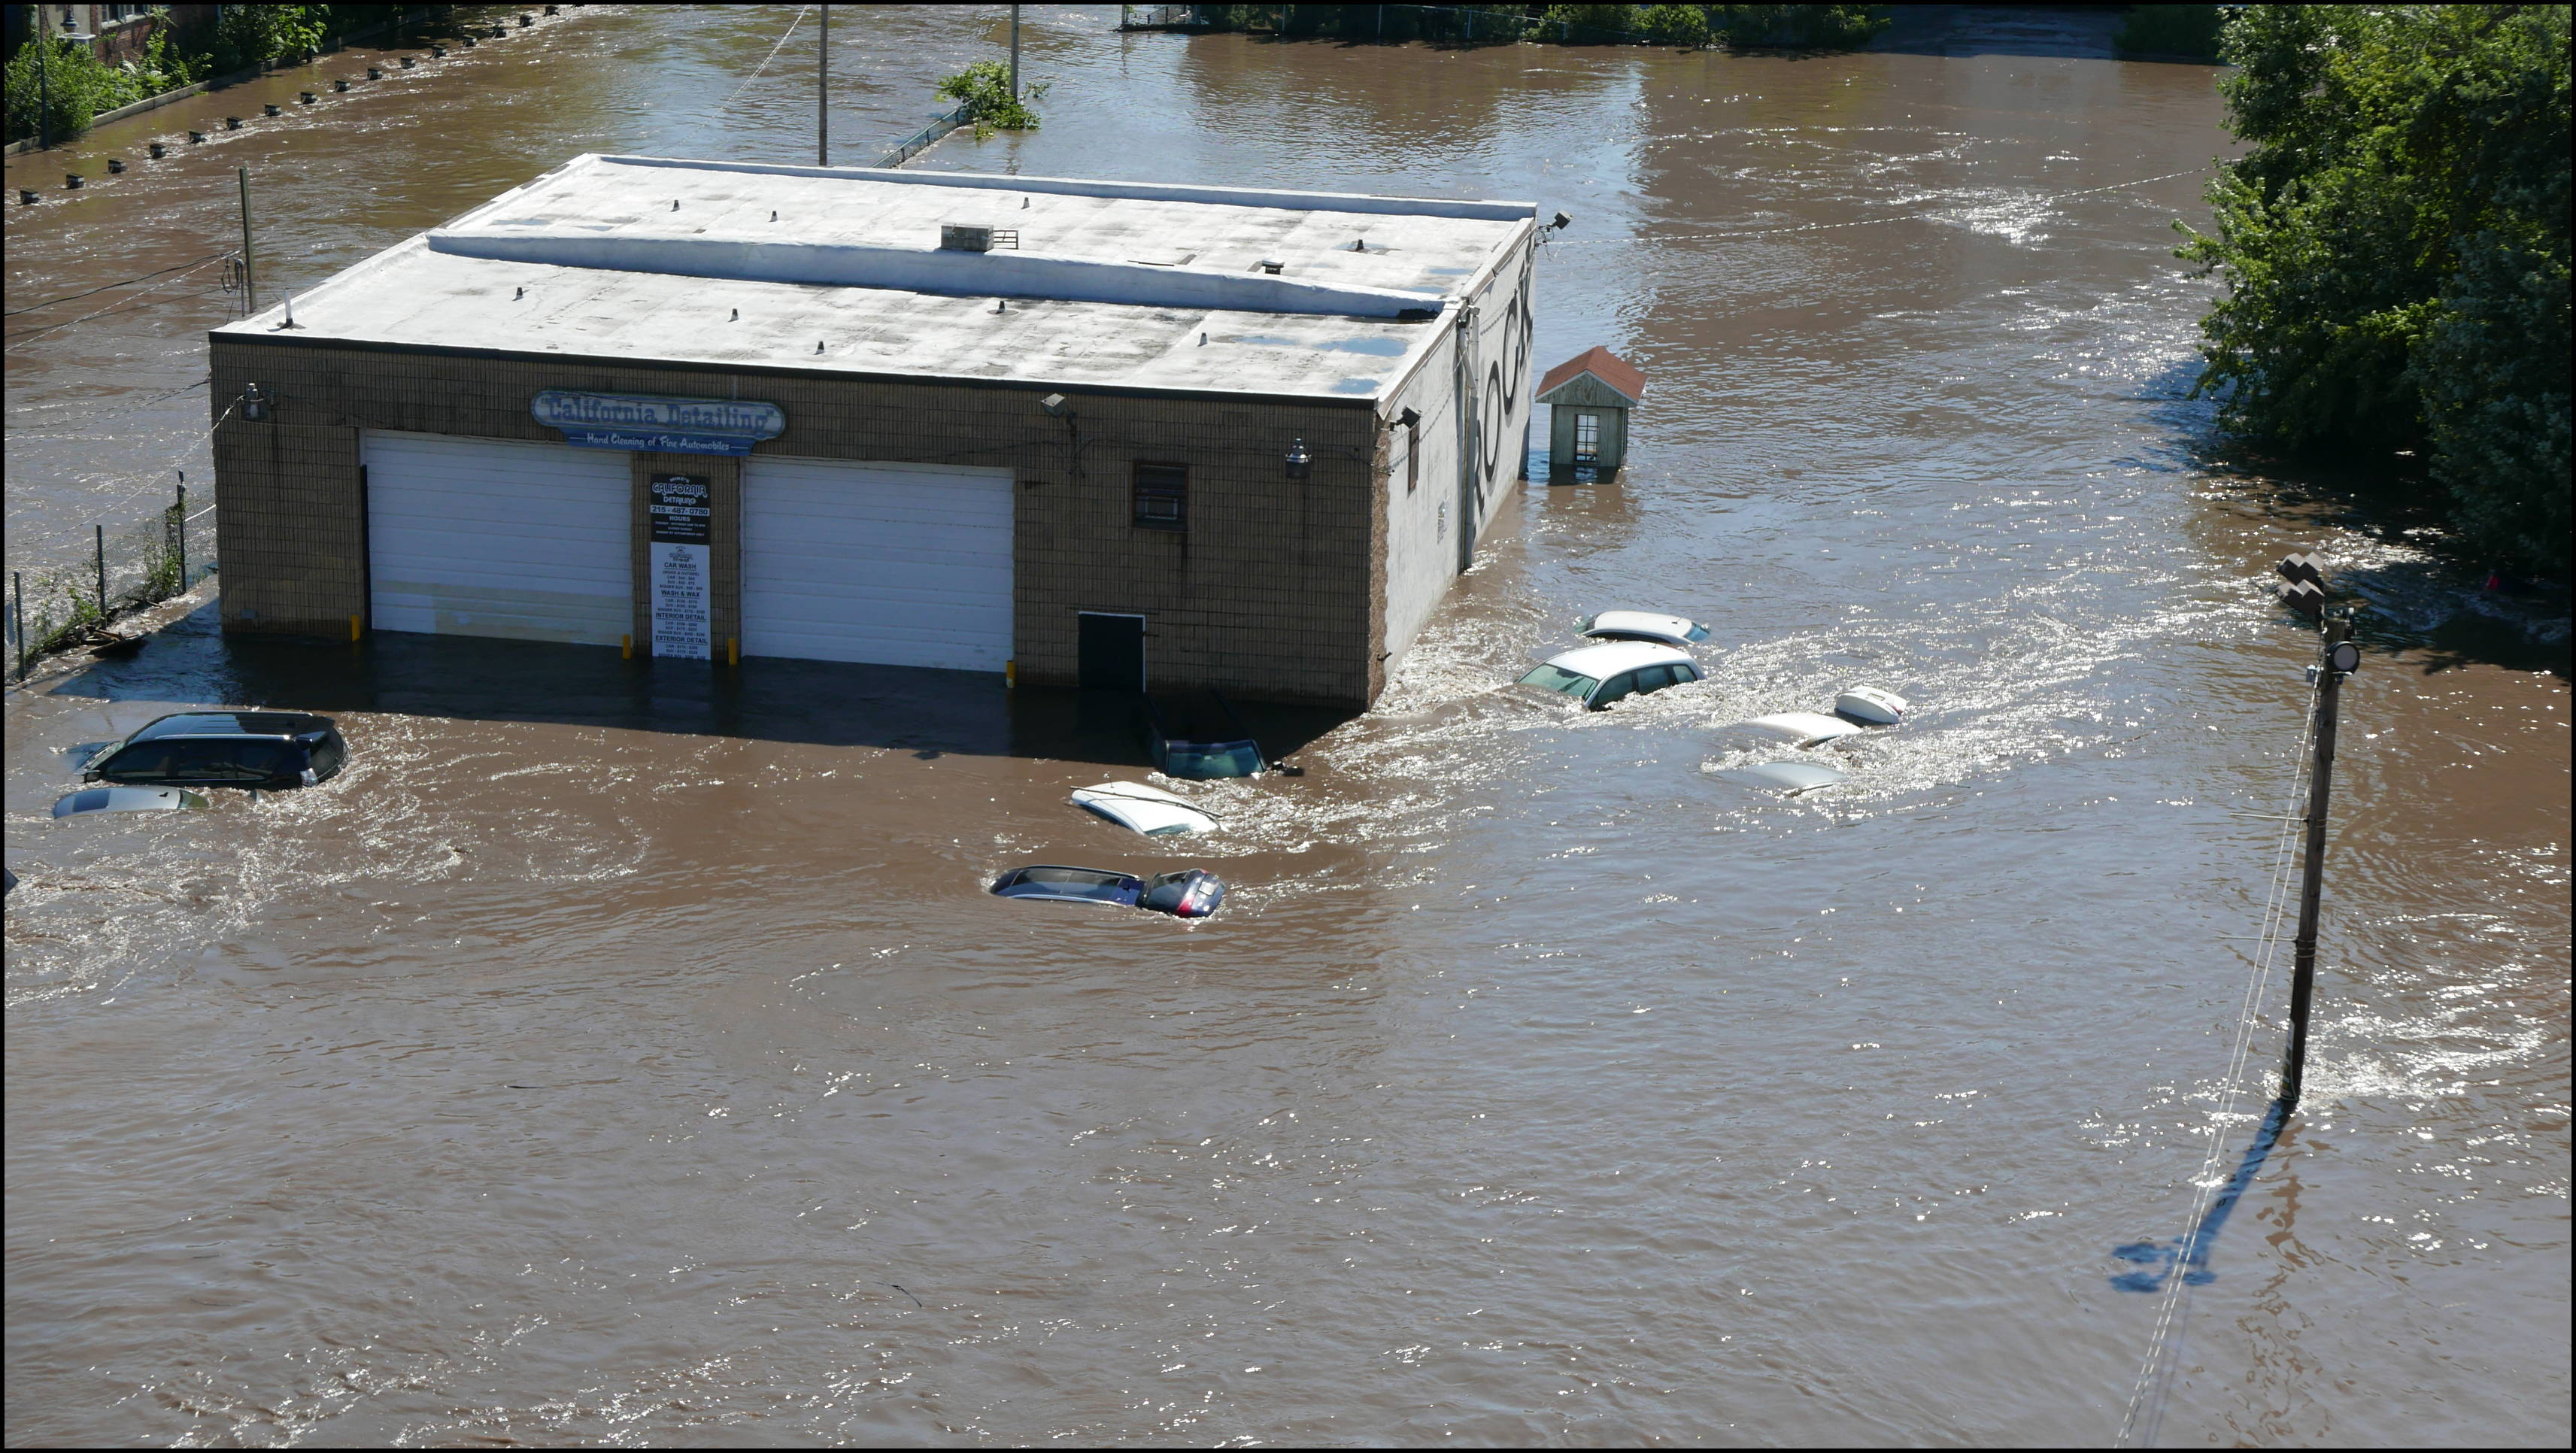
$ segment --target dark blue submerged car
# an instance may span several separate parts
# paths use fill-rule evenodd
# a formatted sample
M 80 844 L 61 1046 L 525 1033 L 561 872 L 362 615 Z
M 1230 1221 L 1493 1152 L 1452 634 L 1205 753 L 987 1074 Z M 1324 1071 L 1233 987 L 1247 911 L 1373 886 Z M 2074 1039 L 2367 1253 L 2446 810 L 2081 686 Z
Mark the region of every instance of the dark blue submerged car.
M 1204 870 L 1188 869 L 1145 878 L 1117 871 L 1055 865 L 1032 865 L 1005 872 L 989 890 L 998 896 L 1136 907 L 1184 918 L 1208 917 L 1222 903 L 1225 890 L 1221 880 Z
M 159 718 L 96 754 L 83 770 L 83 780 L 120 785 L 273 789 L 313 785 L 339 773 L 347 756 L 345 742 L 330 719 L 302 712 L 184 712 Z

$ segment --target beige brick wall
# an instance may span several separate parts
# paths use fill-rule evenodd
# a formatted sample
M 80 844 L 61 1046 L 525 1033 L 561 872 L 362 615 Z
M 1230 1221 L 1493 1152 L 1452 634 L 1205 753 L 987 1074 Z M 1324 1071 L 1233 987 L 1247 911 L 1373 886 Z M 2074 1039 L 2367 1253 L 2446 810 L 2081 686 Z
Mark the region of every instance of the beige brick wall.
M 350 617 L 366 611 L 366 560 L 356 430 L 330 423 L 229 424 L 215 433 L 217 551 L 221 569 L 221 617 L 226 628 L 347 638 Z M 252 485 L 233 496 L 221 488 L 229 480 Z
M 227 419 L 216 434 L 226 629 L 313 632 L 365 609 L 355 431 L 364 427 L 551 442 L 560 437 L 530 417 L 531 396 L 546 388 L 773 401 L 786 412 L 787 432 L 758 451 L 803 457 L 1008 467 L 1016 474 L 1016 655 L 1023 680 L 1042 685 L 1074 681 L 1077 613 L 1094 609 L 1148 615 L 1148 669 L 1156 686 L 1214 686 L 1245 697 L 1364 704 L 1383 688 L 1383 441 L 1370 406 L 1067 393 L 1076 417 L 1071 428 L 1038 407 L 1049 386 L 990 387 L 414 353 L 217 337 L 210 353 L 218 411 L 255 379 L 278 400 L 271 423 Z M 740 635 L 740 468 L 710 456 L 646 456 L 637 467 L 638 650 L 648 641 L 640 482 L 648 468 L 710 475 L 716 480 L 714 637 Z M 1184 536 L 1132 526 L 1132 464 L 1141 459 L 1190 466 L 1190 528 Z M 1300 436 L 1314 458 L 1309 480 L 1288 481 L 1283 456 Z

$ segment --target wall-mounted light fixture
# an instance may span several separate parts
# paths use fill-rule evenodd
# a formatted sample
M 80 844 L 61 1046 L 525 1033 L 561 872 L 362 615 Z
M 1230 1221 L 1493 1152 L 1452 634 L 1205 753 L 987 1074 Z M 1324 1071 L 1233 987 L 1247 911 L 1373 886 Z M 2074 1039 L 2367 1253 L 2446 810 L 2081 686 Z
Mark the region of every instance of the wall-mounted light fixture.
M 1062 419 L 1071 419 L 1073 415 L 1067 398 L 1059 392 L 1047 396 L 1040 401 L 1043 411 L 1051 417 Z
M 252 381 L 238 402 L 242 416 L 247 421 L 259 422 L 268 420 L 273 400 L 272 396 L 265 394 L 258 383 Z
M 1295 438 L 1285 456 L 1285 467 L 1286 477 L 1291 480 L 1304 480 L 1310 477 L 1311 469 L 1311 456 L 1300 438 Z

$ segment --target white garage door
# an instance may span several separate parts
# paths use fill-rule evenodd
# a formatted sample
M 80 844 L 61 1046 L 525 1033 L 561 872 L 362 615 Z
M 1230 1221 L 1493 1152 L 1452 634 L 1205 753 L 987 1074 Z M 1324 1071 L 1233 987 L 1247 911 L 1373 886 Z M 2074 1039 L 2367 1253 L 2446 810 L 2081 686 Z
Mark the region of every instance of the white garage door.
M 1011 654 L 1013 619 L 1013 507 L 1010 470 L 848 462 L 754 455 L 743 462 L 742 645 L 745 654 L 999 672 Z
M 373 623 L 375 629 L 615 645 L 632 630 L 631 485 L 627 453 L 559 445 L 369 430 L 365 435 Z

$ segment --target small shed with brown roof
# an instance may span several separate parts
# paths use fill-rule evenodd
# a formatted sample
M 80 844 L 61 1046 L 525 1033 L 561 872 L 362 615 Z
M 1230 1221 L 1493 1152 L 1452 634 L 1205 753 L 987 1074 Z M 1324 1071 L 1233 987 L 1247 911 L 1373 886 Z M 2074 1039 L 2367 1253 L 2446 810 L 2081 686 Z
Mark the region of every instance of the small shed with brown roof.
M 1602 347 L 1596 346 L 1548 371 L 1535 400 L 1553 407 L 1549 477 L 1556 482 L 1611 478 L 1624 463 L 1628 411 L 1641 402 L 1646 380 L 1642 372 Z

